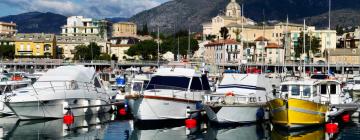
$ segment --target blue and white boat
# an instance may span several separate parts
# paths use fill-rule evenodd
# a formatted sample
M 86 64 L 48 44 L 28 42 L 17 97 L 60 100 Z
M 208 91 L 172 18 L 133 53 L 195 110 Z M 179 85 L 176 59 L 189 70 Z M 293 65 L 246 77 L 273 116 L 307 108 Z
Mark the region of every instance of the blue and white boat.
M 267 101 L 266 99 L 273 87 L 273 84 L 277 85 L 272 79 L 268 78 L 261 74 L 251 74 L 229 73 L 225 73 L 220 83 L 217 87 L 216 92 L 205 96 L 204 108 L 209 119 L 212 122 L 220 124 L 237 123 L 250 123 L 255 122 L 259 120 L 268 119 L 268 114 L 265 110 Z

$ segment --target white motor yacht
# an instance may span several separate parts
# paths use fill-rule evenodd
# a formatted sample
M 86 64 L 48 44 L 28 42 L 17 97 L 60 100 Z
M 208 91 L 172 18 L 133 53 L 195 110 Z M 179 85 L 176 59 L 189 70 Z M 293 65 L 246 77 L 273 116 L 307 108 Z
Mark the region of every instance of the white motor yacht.
M 196 72 L 194 69 L 184 68 L 159 68 L 157 72 L 153 74 L 149 83 L 146 88 L 140 94 L 132 95 L 132 97 L 128 98 L 130 107 L 134 116 L 137 121 L 169 120 L 182 120 L 188 118 L 187 110 L 193 110 L 200 109 L 203 96 L 205 92 L 209 90 L 209 84 L 206 76 L 203 76 L 200 72 Z
M 204 106 L 207 115 L 210 121 L 216 123 L 220 124 L 229 123 L 251 123 L 260 120 L 268 119 L 268 114 L 269 113 L 265 112 L 267 99 L 266 99 L 267 93 L 271 92 L 273 84 L 276 86 L 276 82 L 271 80 L 270 78 L 266 78 L 265 75 L 259 74 L 251 74 L 229 73 L 224 73 L 223 77 L 215 92 L 211 94 L 205 95 L 205 99 Z M 277 80 L 279 85 L 280 81 L 281 80 Z
M 94 114 L 102 112 L 108 112 L 111 108 L 110 104 L 111 98 L 117 93 L 114 91 L 108 90 L 103 84 L 96 73 L 94 68 L 79 66 L 62 66 L 57 68 L 49 70 L 35 82 L 32 86 L 18 89 L 9 94 L 5 98 L 5 104 L 21 119 L 30 119 L 53 118 L 61 118 L 70 111 L 75 116 L 79 116 L 89 114 Z
M 4 103 L 5 99 L 5 95 L 6 93 L 10 93 L 14 90 L 20 88 L 26 87 L 30 85 L 31 85 L 32 82 L 31 79 L 28 79 L 18 76 L 17 75 L 15 79 L 15 75 L 0 75 L 0 115 L 9 115 L 14 114 Z

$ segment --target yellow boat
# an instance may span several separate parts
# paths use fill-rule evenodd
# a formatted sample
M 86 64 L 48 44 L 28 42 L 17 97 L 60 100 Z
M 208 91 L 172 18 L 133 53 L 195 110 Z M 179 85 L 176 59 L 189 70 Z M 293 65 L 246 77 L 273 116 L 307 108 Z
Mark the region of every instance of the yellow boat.
M 325 119 L 326 115 L 325 115 L 328 109 L 328 103 L 320 101 L 323 99 L 321 94 L 320 94 L 319 90 L 324 90 L 320 88 L 320 82 L 316 80 L 298 80 L 296 81 L 290 81 L 281 83 L 281 88 L 280 95 L 276 98 L 268 102 L 270 110 L 271 120 L 273 124 L 281 126 L 290 129 L 309 126 L 322 124 L 325 123 Z

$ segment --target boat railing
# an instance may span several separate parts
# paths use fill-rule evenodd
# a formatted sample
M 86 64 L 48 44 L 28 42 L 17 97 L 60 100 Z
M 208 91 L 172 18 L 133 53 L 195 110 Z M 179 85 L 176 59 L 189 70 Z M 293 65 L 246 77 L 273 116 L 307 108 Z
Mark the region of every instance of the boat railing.
M 257 103 L 257 98 L 251 95 L 255 94 L 253 93 L 246 95 L 240 95 L 236 94 L 232 95 L 220 94 L 208 94 L 204 95 L 204 99 L 206 103 L 226 104 L 230 105 L 241 104 L 246 104 Z
M 175 98 L 193 100 L 197 100 L 202 98 L 204 91 L 205 90 L 193 90 L 181 87 L 164 85 L 154 84 L 148 84 L 145 90 L 147 90 L 147 92 L 145 93 L 149 94 L 149 93 L 154 96 L 161 96 Z M 166 90 L 169 92 L 164 92 L 162 91 Z
M 58 81 L 38 81 L 32 85 L 21 89 L 19 89 L 19 92 L 28 90 L 32 90 L 31 89 L 37 94 L 40 92 L 51 90 L 52 91 L 55 93 L 57 91 L 61 91 L 80 90 L 84 90 L 90 92 L 94 91 L 98 93 L 102 92 L 98 90 L 93 83 L 87 82 L 82 82 L 73 80 L 69 81 L 66 81 L 60 80 Z

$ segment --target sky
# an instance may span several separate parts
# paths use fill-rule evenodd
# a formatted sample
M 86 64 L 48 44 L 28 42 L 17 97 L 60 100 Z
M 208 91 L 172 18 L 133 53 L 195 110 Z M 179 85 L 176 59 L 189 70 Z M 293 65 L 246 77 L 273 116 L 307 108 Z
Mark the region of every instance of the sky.
M 123 17 L 127 18 L 131 16 L 144 10 L 150 9 L 170 0 L 0 0 L 0 17 L 10 15 L 14 15 L 22 13 L 35 11 L 44 12 L 51 12 L 61 14 L 66 16 L 79 15 L 95 18 L 116 17 Z

